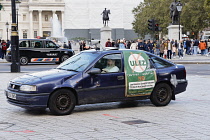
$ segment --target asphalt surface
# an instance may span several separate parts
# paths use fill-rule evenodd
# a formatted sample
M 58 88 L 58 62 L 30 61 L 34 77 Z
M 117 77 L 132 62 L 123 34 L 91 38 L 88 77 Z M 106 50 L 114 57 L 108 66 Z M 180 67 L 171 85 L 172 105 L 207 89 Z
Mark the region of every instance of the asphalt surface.
M 61 116 L 52 116 L 48 109 L 44 111 L 30 111 L 8 104 L 5 97 L 4 92 L 10 79 L 29 73 L 34 71 L 28 71 L 24 72 L 16 73 L 5 72 L 0 74 L 1 79 L 0 84 L 0 140 L 38 140 L 36 139 L 52 140 L 105 140 L 109 139 L 114 140 L 188 140 L 210 140 L 210 121 L 209 117 L 210 111 L 210 97 L 209 90 L 210 80 L 210 75 L 201 75 L 187 74 L 187 78 L 189 83 L 186 91 L 177 95 L 176 100 L 171 102 L 168 106 L 162 107 L 156 107 L 148 100 L 129 102 L 118 102 L 95 104 L 77 106 L 71 115 Z M 191 62 L 194 64 L 209 62 L 210 57 L 200 56 L 185 56 L 185 58 L 181 60 L 177 58 L 171 60 L 181 64 Z

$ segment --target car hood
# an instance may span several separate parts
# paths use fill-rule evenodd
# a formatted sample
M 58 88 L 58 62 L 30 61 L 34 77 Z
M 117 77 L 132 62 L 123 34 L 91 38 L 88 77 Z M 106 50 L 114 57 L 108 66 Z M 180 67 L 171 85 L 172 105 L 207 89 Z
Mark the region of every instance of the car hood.
M 61 79 L 69 77 L 69 78 L 77 74 L 79 72 L 69 71 L 56 69 L 52 69 L 50 70 L 44 71 L 28 74 L 18 77 L 12 80 L 11 82 L 13 82 L 21 84 L 33 84 L 40 83 L 42 80 L 42 82 L 49 81 L 57 79 Z

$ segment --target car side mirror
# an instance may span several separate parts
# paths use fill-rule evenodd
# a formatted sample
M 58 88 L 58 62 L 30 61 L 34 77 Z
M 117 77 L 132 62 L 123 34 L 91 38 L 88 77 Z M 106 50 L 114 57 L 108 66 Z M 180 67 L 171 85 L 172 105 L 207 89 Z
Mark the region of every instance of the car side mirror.
M 91 68 L 88 72 L 88 74 L 100 74 L 101 72 L 102 71 L 98 68 Z

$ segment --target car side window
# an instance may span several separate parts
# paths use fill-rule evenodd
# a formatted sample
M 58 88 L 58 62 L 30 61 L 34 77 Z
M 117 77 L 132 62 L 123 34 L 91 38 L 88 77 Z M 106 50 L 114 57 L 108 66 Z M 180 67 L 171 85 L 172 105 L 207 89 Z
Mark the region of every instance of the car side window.
M 173 64 L 169 63 L 168 62 L 161 59 L 155 56 L 150 55 L 150 58 L 157 69 L 159 69 L 173 66 Z
M 43 45 L 42 41 L 31 41 L 31 44 L 32 48 L 44 48 Z
M 121 72 L 122 70 L 121 58 L 121 54 L 109 54 L 111 55 L 106 55 L 97 61 L 95 65 L 94 64 L 94 68 L 98 68 L 101 69 L 101 73 L 108 73 Z
M 19 46 L 19 47 L 28 48 L 29 46 L 29 41 L 20 41 Z
M 56 44 L 55 44 L 51 41 L 46 41 L 46 48 L 56 48 Z

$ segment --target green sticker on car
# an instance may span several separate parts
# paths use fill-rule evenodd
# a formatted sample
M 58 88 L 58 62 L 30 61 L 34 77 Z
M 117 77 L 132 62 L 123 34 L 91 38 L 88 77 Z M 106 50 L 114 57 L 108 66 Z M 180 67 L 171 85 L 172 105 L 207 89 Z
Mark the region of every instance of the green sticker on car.
M 126 94 L 124 94 L 128 97 L 139 96 L 150 95 L 153 90 L 154 87 L 156 82 L 156 74 L 155 70 L 150 68 L 150 65 L 149 58 L 145 52 L 134 51 L 130 50 L 132 51 L 123 51 L 125 68 L 126 82 Z

